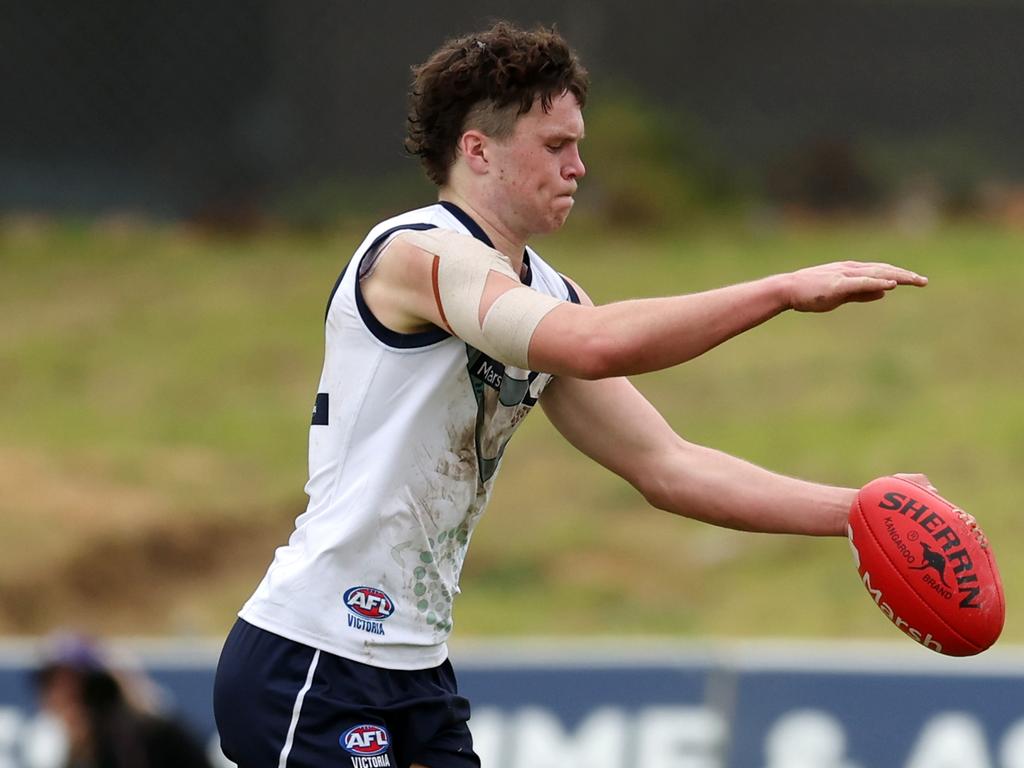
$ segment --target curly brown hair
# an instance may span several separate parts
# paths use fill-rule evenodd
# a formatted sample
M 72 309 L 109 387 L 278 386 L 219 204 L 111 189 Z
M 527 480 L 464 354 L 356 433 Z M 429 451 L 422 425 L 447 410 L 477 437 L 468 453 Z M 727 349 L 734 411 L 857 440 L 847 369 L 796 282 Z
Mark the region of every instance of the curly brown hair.
M 589 82 L 588 74 L 566 42 L 554 28 L 540 26 L 532 30 L 525 30 L 501 20 L 488 30 L 448 40 L 422 64 L 412 68 L 413 80 L 410 88 L 405 149 L 419 158 L 431 180 L 440 187 L 447 182 L 459 138 L 467 129 L 474 128 L 500 140 L 511 135 L 518 117 L 529 111 L 538 97 L 545 112 L 550 109 L 553 98 L 567 92 L 574 94 L 581 108 L 585 105 Z

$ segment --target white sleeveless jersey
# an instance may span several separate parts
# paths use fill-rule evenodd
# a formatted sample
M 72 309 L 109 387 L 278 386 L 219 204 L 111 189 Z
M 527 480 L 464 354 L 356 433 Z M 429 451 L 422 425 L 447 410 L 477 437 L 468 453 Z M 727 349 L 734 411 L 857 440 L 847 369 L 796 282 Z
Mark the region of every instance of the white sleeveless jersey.
M 452 608 L 466 551 L 475 526 L 488 501 L 505 446 L 552 376 L 504 365 L 439 328 L 412 334 L 396 334 L 377 321 L 363 300 L 359 279 L 383 244 L 398 230 L 440 227 L 469 234 L 492 246 L 484 231 L 458 207 L 445 202 L 394 217 L 373 228 L 335 285 L 327 311 L 325 360 L 310 428 L 308 504 L 286 546 L 279 548 L 263 581 L 239 614 L 245 621 L 279 635 L 363 663 L 397 670 L 435 667 L 447 657 L 446 640 L 452 628 Z M 524 284 L 562 300 L 579 301 L 568 283 L 529 248 L 524 257 Z

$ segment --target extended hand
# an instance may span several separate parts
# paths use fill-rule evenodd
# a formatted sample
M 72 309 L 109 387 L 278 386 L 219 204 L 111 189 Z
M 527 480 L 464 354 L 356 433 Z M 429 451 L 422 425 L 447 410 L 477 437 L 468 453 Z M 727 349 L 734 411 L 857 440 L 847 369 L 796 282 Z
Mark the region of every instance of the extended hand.
M 927 278 L 907 270 L 886 263 L 865 263 L 853 261 L 844 261 L 812 267 L 789 274 L 789 306 L 795 310 L 809 312 L 828 312 L 847 302 L 866 302 L 881 299 L 885 293 L 899 285 L 923 286 L 927 284 Z
M 894 473 L 893 477 L 901 478 L 917 484 L 935 493 L 938 493 L 938 489 L 933 485 L 927 475 L 919 473 Z

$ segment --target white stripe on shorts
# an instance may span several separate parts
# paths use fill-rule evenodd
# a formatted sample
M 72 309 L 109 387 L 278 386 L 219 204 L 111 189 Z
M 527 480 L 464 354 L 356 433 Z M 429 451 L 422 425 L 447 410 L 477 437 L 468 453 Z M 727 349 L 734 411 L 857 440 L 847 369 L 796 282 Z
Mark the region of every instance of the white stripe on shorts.
M 304 686 L 298 692 L 294 706 L 291 720 L 285 742 L 280 755 L 278 768 L 286 768 L 288 757 L 292 747 L 304 697 L 307 692 L 311 687 L 313 678 L 320 654 L 320 650 L 316 649 L 310 664 Z

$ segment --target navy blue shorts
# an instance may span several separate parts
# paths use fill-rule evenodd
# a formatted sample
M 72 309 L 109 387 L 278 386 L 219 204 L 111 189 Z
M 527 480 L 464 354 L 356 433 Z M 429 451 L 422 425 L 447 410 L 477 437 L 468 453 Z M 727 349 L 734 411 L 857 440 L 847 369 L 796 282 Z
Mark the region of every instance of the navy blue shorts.
M 286 639 L 238 620 L 227 638 L 215 675 L 214 710 L 224 754 L 242 768 L 406 768 L 415 762 L 431 768 L 480 768 L 467 723 L 470 714 L 469 701 L 458 695 L 456 679 L 449 661 L 430 669 L 408 671 L 380 669 L 326 653 Z

